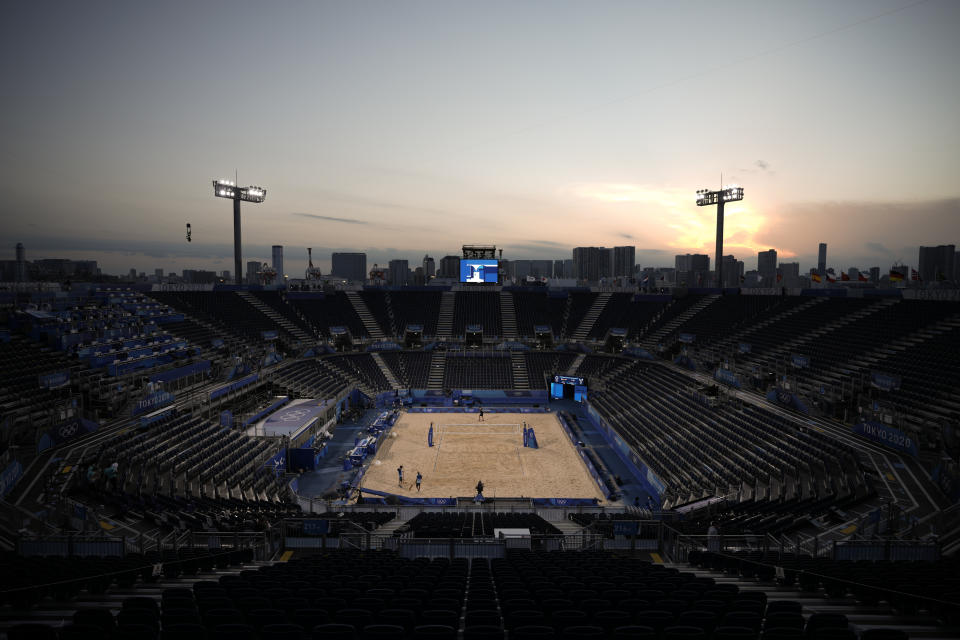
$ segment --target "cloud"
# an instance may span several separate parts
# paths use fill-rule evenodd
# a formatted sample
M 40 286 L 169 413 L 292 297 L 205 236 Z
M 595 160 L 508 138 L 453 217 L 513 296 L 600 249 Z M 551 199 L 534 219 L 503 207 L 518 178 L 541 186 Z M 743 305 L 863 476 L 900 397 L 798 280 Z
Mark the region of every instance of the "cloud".
M 369 222 L 362 220 L 350 218 L 342 218 L 322 215 L 305 213 L 292 213 L 291 215 L 295 216 L 327 221 L 359 225 L 367 225 Z
M 675 208 L 691 204 L 690 189 L 666 188 L 638 184 L 616 183 L 583 183 L 570 186 L 566 191 L 579 198 L 608 203 L 635 203 L 654 204 L 671 208 Z
M 632 235 L 624 232 L 620 232 L 616 235 L 619 237 L 631 240 L 637 239 Z
M 891 256 L 895 253 L 893 251 L 885 246 L 881 243 L 877 242 L 866 242 L 864 245 L 870 253 Z
M 770 166 L 769 162 L 759 159 L 754 162 L 754 166 L 755 166 L 764 171 L 768 170 Z
M 455 215 L 455 213 L 446 210 L 428 207 L 423 207 L 401 203 L 374 199 L 349 193 L 338 192 L 327 190 L 319 190 L 318 193 L 327 199 L 351 205 L 416 213 L 426 213 L 441 216 L 446 216 Z

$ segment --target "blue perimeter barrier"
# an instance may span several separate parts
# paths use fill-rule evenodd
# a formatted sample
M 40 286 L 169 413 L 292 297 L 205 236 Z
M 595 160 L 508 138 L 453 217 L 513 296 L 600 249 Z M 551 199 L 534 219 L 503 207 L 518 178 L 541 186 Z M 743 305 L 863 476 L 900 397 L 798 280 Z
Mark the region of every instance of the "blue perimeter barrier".
M 588 471 L 595 481 L 605 498 L 609 499 L 611 495 L 601 475 L 590 460 L 583 448 L 578 446 L 576 437 L 563 416 L 559 415 L 557 416 L 564 431 L 570 440 L 578 454 L 586 466 Z

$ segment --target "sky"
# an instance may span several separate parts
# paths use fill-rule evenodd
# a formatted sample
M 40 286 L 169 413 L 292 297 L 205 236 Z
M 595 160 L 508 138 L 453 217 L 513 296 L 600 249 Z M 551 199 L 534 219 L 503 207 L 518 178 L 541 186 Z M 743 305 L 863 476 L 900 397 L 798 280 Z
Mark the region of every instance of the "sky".
M 570 258 L 572 247 L 634 245 L 641 266 L 672 266 L 675 253 L 714 253 L 715 209 L 695 206 L 695 190 L 733 182 L 745 187 L 745 200 L 726 208 L 725 250 L 755 269 L 757 251 L 775 248 L 782 260 L 814 266 L 818 242 L 829 243 L 828 264 L 838 268 L 916 264 L 918 245 L 960 244 L 960 6 L 955 0 L 663 1 L 338 1 L 13 1 L 5 4 L 0 41 L 0 259 L 13 259 L 15 242 L 24 242 L 28 258 L 96 259 L 106 273 L 194 268 L 233 270 L 232 205 L 213 196 L 213 177 L 266 187 L 266 202 L 243 206 L 243 260 L 268 261 L 270 245 L 284 244 L 286 275 L 302 278 L 308 246 L 325 274 L 333 251 L 366 251 L 371 264 L 459 253 L 462 244 L 497 244 L 505 258 Z

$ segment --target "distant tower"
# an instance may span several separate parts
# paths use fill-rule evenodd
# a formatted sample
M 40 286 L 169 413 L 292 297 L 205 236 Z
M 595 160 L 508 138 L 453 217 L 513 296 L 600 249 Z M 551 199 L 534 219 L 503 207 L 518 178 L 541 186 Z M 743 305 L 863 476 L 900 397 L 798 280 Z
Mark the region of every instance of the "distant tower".
M 825 275 L 826 271 L 827 247 L 827 243 L 819 243 L 818 260 L 818 274 L 822 277 Z
M 422 264 L 424 276 L 428 280 L 432 278 L 436 275 L 435 262 L 433 258 L 428 255 L 424 255 L 423 264 Z
M 283 260 L 283 245 L 272 245 L 272 266 L 275 271 L 280 282 L 282 282 L 284 277 Z
M 15 255 L 16 255 L 16 263 L 15 282 L 26 282 L 26 264 L 25 249 L 23 243 L 17 243 Z

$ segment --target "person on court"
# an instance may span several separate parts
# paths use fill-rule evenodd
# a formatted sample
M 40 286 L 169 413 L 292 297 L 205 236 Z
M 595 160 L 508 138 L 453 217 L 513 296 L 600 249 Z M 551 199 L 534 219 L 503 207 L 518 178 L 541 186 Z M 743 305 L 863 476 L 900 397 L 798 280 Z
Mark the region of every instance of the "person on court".
M 403 466 L 402 464 L 397 468 L 398 476 L 398 486 L 402 487 L 403 483 Z
M 483 407 L 480 407 L 478 421 L 482 421 L 484 420 L 483 416 L 484 414 Z
M 421 472 L 418 469 L 415 480 L 417 491 L 420 492 L 421 488 L 422 476 Z

